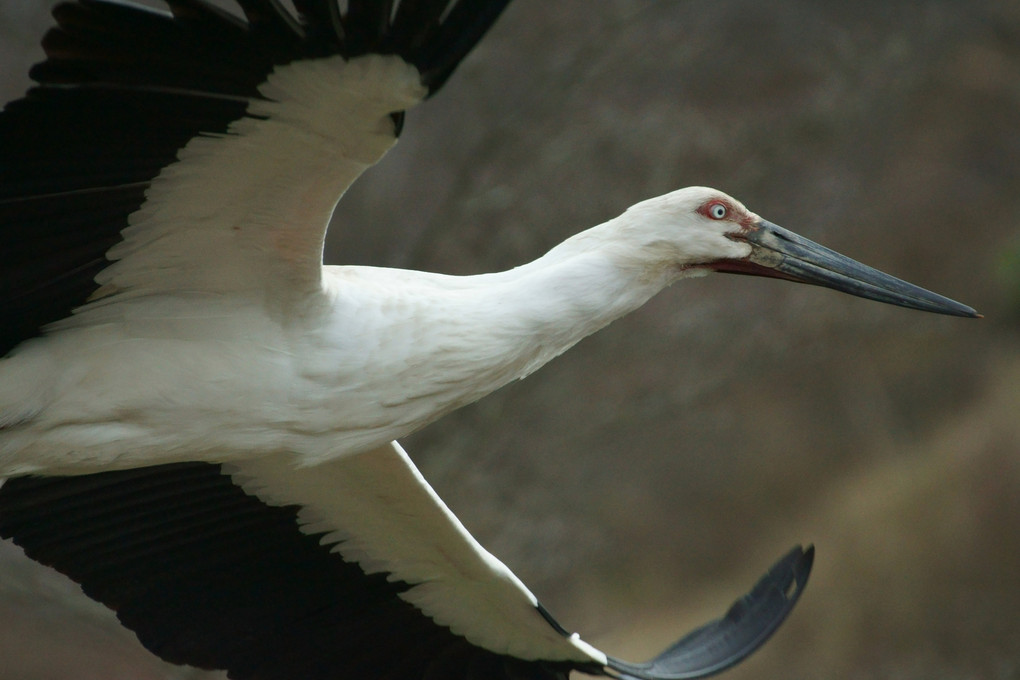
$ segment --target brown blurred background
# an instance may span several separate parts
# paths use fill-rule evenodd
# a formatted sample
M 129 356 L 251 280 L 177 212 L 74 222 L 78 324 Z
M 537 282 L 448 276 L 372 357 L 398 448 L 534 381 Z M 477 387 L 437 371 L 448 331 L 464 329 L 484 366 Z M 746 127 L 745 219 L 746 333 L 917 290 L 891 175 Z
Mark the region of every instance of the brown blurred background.
M 616 656 L 644 659 L 695 625 L 719 615 L 789 546 L 812 541 L 818 550 L 814 573 L 801 604 L 774 639 L 727 678 L 1020 678 L 1020 84 L 1020 4 L 1014 0 L 792 1 L 517 0 L 437 99 L 410 113 L 401 145 L 349 192 L 335 223 L 328 260 L 469 273 L 506 268 L 537 256 L 568 235 L 615 215 L 637 200 L 691 184 L 716 185 L 767 218 L 889 272 L 971 304 L 987 316 L 980 322 L 927 315 L 788 283 L 719 275 L 681 283 L 532 375 L 404 442 L 428 478 L 479 539 L 513 568 L 565 625 Z M 0 546 L 0 680 L 206 678 L 214 675 L 162 666 L 73 586 L 4 545 Z M 24 90 L 50 4 L 37 0 L 4 0 L 0 7 L 0 92 L 9 100 Z

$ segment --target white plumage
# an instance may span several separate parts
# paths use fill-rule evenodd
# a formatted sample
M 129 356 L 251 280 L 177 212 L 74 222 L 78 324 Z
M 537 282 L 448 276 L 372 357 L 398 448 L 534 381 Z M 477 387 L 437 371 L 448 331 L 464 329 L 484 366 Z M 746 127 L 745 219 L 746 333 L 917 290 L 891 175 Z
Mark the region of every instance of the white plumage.
M 23 276 L 6 296 L 23 333 L 0 363 L 0 476 L 45 475 L 54 479 L 14 479 L 0 491 L 0 532 L 79 581 L 91 595 L 115 608 L 146 645 L 168 660 L 228 670 L 238 678 L 337 678 L 369 667 L 381 677 L 423 677 L 433 668 L 470 678 L 472 663 L 501 663 L 495 676 L 564 677 L 570 668 L 622 677 L 678 679 L 715 672 L 757 649 L 791 609 L 807 578 L 812 553 L 794 550 L 730 613 L 642 666 L 615 660 L 559 627 L 517 577 L 478 544 L 433 492 L 395 440 L 537 368 L 677 280 L 717 270 L 794 279 L 928 311 L 973 316 L 974 310 L 865 267 L 769 223 L 720 191 L 695 186 L 639 203 L 616 218 L 568 239 L 541 258 L 506 272 L 461 277 L 412 271 L 321 264 L 325 231 L 336 202 L 354 180 L 394 145 L 403 113 L 435 90 L 502 8 L 502 3 L 463 2 L 446 11 L 423 3 L 350 3 L 345 14 L 329 0 L 296 1 L 299 21 L 268 0 L 241 1 L 249 23 L 228 19 L 199 0 L 172 1 L 173 16 L 84 0 L 57 10 L 64 31 L 77 48 L 51 56 L 35 99 L 17 103 L 23 107 L 57 105 L 65 87 L 83 103 L 119 106 L 115 94 L 126 93 L 155 119 L 178 106 L 181 115 L 145 134 L 194 126 L 161 164 L 149 169 L 115 182 L 103 179 L 104 149 L 97 149 L 96 173 L 42 175 L 0 198 L 5 234 L 19 236 L 41 200 L 72 203 L 90 194 L 134 197 L 120 219 L 97 219 L 111 244 L 76 266 L 96 273 L 75 288 L 71 315 L 57 304 L 37 316 L 28 299 L 48 286 L 65 293 L 63 272 L 35 277 L 27 254 L 13 264 Z M 272 64 L 249 84 L 234 71 L 207 75 L 205 61 L 179 72 L 170 46 L 208 25 Z M 153 61 L 144 79 L 90 41 L 119 21 L 122 29 L 110 50 L 142 51 Z M 377 615 L 395 649 L 388 655 L 368 650 L 356 641 Z M 31 146 L 12 154 L 12 177 L 34 167 Z M 0 121 L 10 131 L 25 125 L 15 105 Z M 377 14 L 379 33 L 357 20 L 358 11 Z M 137 44 L 128 26 L 153 39 L 151 48 Z M 69 141 L 91 153 L 87 137 Z M 208 632 L 189 631 L 201 619 Z
M 19 428 L 0 442 L 1 475 L 22 474 L 45 470 L 71 473 L 183 460 L 231 461 L 284 450 L 295 453 L 305 465 L 380 446 L 531 372 L 584 337 L 638 306 L 677 278 L 707 271 L 699 267 L 717 260 L 747 257 L 751 246 L 725 237 L 733 222 L 716 223 L 696 211 L 705 202 L 723 200 L 753 219 L 738 202 L 714 190 L 694 187 L 641 203 L 617 218 L 567 240 L 540 259 L 507 272 L 464 277 L 368 267 L 319 266 L 315 288 L 291 285 L 292 279 L 261 279 L 237 291 L 190 273 L 195 259 L 222 260 L 251 273 L 284 267 L 265 263 L 274 248 L 253 249 L 247 240 L 274 230 L 210 222 L 211 239 L 196 229 L 144 238 L 145 217 L 133 227 L 105 285 L 117 291 L 93 300 L 60 326 L 60 332 L 27 343 L 2 364 L 0 410 L 8 422 L 20 418 Z M 320 258 L 324 221 L 304 228 L 317 231 L 315 238 L 296 232 L 293 239 Z M 25 414 L 25 392 L 32 393 L 32 412 Z M 175 283 L 179 268 L 182 281 L 193 282 L 187 291 Z M 169 287 L 163 290 L 158 272 L 165 272 Z

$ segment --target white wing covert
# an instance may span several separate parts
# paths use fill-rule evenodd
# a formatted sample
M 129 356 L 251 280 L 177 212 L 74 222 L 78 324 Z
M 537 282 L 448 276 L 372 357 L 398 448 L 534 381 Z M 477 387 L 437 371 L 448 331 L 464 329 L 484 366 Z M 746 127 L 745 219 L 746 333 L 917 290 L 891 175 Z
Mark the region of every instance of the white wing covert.
M 60 4 L 53 10 L 57 24 L 42 40 L 48 58 L 29 72 L 36 84 L 23 98 L 5 105 L 0 122 L 0 357 L 92 300 L 166 292 L 280 291 L 301 293 L 319 284 L 323 236 L 334 205 L 351 182 L 395 142 L 406 108 L 437 90 L 499 15 L 510 0 L 485 0 L 376 2 L 323 0 L 295 0 L 296 17 L 275 0 L 237 0 L 243 19 L 204 0 L 167 0 L 168 13 L 114 0 L 82 0 Z
M 396 142 L 404 110 L 436 91 L 496 19 L 510 0 L 293 0 L 294 16 L 276 0 L 237 0 L 243 19 L 202 0 L 166 0 L 167 13 L 109 0 L 75 0 L 53 10 L 58 25 L 43 40 L 48 59 L 31 70 L 38 85 L 0 114 L 0 358 L 27 339 L 92 319 L 130 298 L 147 314 L 153 296 L 175 297 L 186 314 L 195 294 L 227 301 L 306 294 L 320 289 L 322 239 L 335 204 L 347 187 Z M 724 617 L 695 631 L 646 664 L 630 664 L 603 654 L 560 626 L 513 573 L 475 541 L 395 444 L 307 468 L 285 453 L 232 462 L 184 462 L 66 476 L 17 477 L 0 486 L 0 535 L 21 545 L 29 556 L 74 578 L 89 596 L 111 607 L 149 650 L 171 662 L 227 671 L 236 680 L 332 680 L 336 678 L 565 680 L 571 671 L 650 680 L 703 677 L 740 661 L 764 642 L 796 604 L 809 574 L 813 552 L 797 548 L 780 560 Z M 21 425 L 24 394 L 13 388 L 20 410 L 0 423 L 12 431 Z
M 786 555 L 721 618 L 690 633 L 651 661 L 637 665 L 606 656 L 560 626 L 512 572 L 477 543 L 433 491 L 398 445 L 394 445 L 316 466 L 297 467 L 297 459 L 285 455 L 229 464 L 187 463 L 66 477 L 20 477 L 0 486 L 0 535 L 13 538 L 34 559 L 53 566 L 80 583 L 87 594 L 111 607 L 148 648 L 168 661 L 228 670 L 232 678 L 259 680 L 328 680 L 356 675 L 414 680 L 422 678 L 565 680 L 571 670 L 615 677 L 660 680 L 705 677 L 737 663 L 764 643 L 794 606 L 807 581 L 814 552 L 797 548 Z
M 231 123 L 223 134 L 195 136 L 177 154 L 178 160 L 166 166 L 151 182 L 143 206 L 129 217 L 122 241 L 106 253 L 114 262 L 96 277 L 101 286 L 92 298 L 114 293 L 122 295 L 159 293 L 168 291 L 237 292 L 244 291 L 309 293 L 319 289 L 324 236 L 335 205 L 346 189 L 396 142 L 396 123 L 389 114 L 412 107 L 427 94 L 416 69 L 395 56 L 367 55 L 348 60 L 338 55 L 276 66 L 247 105 L 243 117 Z

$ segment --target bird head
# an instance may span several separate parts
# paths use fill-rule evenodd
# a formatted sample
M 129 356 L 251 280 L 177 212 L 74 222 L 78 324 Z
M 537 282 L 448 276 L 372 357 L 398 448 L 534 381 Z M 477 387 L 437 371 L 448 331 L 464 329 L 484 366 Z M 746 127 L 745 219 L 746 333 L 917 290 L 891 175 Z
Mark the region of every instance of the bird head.
M 766 220 L 746 208 L 742 203 L 720 191 L 703 187 L 689 187 L 635 205 L 628 212 L 631 224 L 642 224 L 644 247 L 655 249 L 662 261 L 668 261 L 683 276 L 699 275 L 711 271 L 777 278 L 826 287 L 861 297 L 909 308 L 955 316 L 980 317 L 972 308 L 879 271 L 820 245 Z

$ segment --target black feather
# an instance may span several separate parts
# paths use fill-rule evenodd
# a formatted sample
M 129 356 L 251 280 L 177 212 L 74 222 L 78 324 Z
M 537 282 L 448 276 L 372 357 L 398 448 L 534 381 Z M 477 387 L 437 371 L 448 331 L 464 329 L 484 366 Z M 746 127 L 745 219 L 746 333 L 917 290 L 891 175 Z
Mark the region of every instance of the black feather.
M 527 662 L 483 650 L 435 623 L 398 596 L 410 586 L 379 573 L 369 575 L 320 543 L 320 536 L 300 532 L 296 506 L 272 507 L 245 493 L 216 464 L 186 463 L 70 477 L 26 477 L 9 480 L 0 488 L 0 536 L 13 539 L 33 559 L 53 567 L 80 583 L 86 594 L 112 608 L 148 649 L 165 660 L 210 669 L 225 669 L 237 680 L 334 680 L 339 677 L 406 679 L 566 680 L 570 664 Z
M 405 0 L 394 9 L 393 0 L 351 0 L 343 14 L 338 0 L 297 0 L 295 16 L 278 0 L 237 0 L 243 19 L 204 0 L 167 0 L 169 13 L 109 0 L 79 0 L 58 5 L 53 12 L 57 25 L 42 40 L 48 58 L 29 72 L 38 85 L 0 112 L 0 356 L 83 304 L 97 288 L 93 278 L 107 265 L 106 252 L 119 241 L 130 214 L 142 206 L 149 183 L 193 137 L 202 134 L 220 134 L 241 117 L 273 66 L 336 54 L 351 57 L 371 52 L 399 55 L 418 68 L 430 94 L 435 92 L 500 14 L 510 0 L 461 0 L 448 9 L 445 0 Z M 393 112 L 399 133 L 402 112 Z

